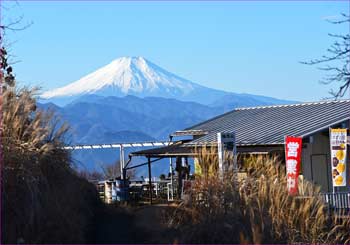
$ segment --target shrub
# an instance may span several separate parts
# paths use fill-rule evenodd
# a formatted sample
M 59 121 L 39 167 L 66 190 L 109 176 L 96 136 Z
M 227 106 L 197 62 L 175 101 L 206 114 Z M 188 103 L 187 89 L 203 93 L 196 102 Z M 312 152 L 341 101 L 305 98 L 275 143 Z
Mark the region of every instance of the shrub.
M 70 165 L 70 153 L 61 149 L 68 130 L 67 125 L 60 122 L 53 112 L 38 110 L 34 97 L 36 90 L 25 89 L 16 90 L 12 69 L 5 69 L 6 61 L 3 48 L 1 52 L 2 57 L 1 84 L 3 91 L 0 97 L 2 105 L 1 132 L 2 159 L 1 170 L 1 191 L 2 205 L 1 209 L 2 225 L 2 243 L 15 243 L 19 242 L 32 243 L 83 243 L 90 239 L 87 235 L 92 227 L 90 227 L 94 218 L 94 210 L 100 203 L 94 186 L 76 175 Z

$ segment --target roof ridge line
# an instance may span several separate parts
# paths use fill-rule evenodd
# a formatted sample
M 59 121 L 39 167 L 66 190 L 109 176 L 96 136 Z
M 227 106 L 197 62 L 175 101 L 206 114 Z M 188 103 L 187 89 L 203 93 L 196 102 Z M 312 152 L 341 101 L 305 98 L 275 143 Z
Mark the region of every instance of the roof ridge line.
M 345 99 L 341 100 L 328 100 L 312 102 L 306 102 L 290 104 L 272 105 L 263 106 L 247 107 L 235 108 L 235 111 L 245 110 L 258 109 L 272 108 L 291 107 L 296 106 L 315 105 L 324 104 L 333 103 L 350 102 L 350 99 Z

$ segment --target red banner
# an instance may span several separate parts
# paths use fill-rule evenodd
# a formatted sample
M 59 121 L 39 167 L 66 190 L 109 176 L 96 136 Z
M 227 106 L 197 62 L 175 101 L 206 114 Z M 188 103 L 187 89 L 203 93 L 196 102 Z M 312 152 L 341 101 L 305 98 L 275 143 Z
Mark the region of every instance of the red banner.
M 300 168 L 301 156 L 302 142 L 302 138 L 300 137 L 296 137 L 286 136 L 285 141 L 285 150 L 286 160 L 287 180 L 287 184 L 288 192 L 292 195 L 294 195 L 298 193 L 298 179 Z

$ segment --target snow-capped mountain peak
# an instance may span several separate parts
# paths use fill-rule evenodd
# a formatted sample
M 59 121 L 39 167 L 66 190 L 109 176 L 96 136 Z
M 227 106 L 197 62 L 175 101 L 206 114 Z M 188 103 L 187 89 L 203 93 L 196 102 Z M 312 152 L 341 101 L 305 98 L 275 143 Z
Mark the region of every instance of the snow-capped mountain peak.
M 140 96 L 140 97 L 151 96 L 172 97 L 183 96 L 191 92 L 197 87 L 202 87 L 187 80 L 167 71 L 142 57 L 121 57 L 94 72 L 83 77 L 77 81 L 69 84 L 63 87 L 42 93 L 41 98 L 46 99 L 61 97 L 80 96 L 80 95 L 93 94 L 107 96 L 121 96 L 129 94 Z

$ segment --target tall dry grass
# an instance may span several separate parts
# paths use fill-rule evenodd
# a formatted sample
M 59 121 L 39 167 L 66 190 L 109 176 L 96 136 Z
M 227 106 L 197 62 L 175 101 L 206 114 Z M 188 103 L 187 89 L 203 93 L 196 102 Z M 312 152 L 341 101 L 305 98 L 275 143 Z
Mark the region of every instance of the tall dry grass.
M 305 195 L 301 197 L 290 196 L 286 189 L 286 176 L 284 166 L 273 157 L 251 157 L 244 160 L 244 167 L 247 174 L 246 178 L 239 181 L 233 170 L 221 182 L 217 172 L 196 177 L 196 181 L 192 194 L 192 201 L 187 205 L 182 205 L 167 217 L 169 227 L 179 230 L 178 242 L 183 243 L 295 243 L 350 243 L 350 222 L 349 218 L 332 217 L 328 216 L 325 205 L 319 196 L 319 190 L 306 180 L 303 184 Z M 211 150 L 203 148 L 199 155 L 200 165 L 207 169 L 211 165 L 218 165 L 217 158 Z
M 60 122 L 53 112 L 41 111 L 37 109 L 34 97 L 36 90 L 22 89 L 17 91 L 14 86 L 10 86 L 1 94 L 2 108 L 1 135 L 1 143 L 3 156 L 1 168 L 2 205 L 1 209 L 2 215 L 2 243 L 15 243 L 19 242 L 32 243 L 83 243 L 89 240 L 88 234 L 91 230 L 94 217 L 94 210 L 99 204 L 98 196 L 94 187 L 86 181 L 78 177 L 71 167 L 69 153 L 61 148 L 67 134 L 68 126 Z

